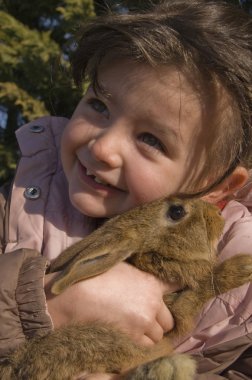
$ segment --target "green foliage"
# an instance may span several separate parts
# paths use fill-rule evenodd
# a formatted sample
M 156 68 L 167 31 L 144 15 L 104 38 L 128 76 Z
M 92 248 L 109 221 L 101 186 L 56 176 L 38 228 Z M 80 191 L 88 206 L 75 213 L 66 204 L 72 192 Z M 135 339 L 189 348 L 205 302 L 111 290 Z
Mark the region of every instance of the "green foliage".
M 79 26 L 95 16 L 93 0 L 39 0 L 33 3 L 29 0 L 0 0 L 0 105 L 8 113 L 7 126 L 2 137 L 2 144 L 0 150 L 0 183 L 8 177 L 8 167 L 12 172 L 16 149 L 14 132 L 19 125 L 46 114 L 58 115 L 69 117 L 76 105 L 81 95 L 78 89 L 74 87 L 71 77 L 69 60 L 74 46 L 74 36 Z
M 26 91 L 19 87 L 13 82 L 0 82 L 0 102 L 10 107 L 14 105 L 18 111 L 20 111 L 25 119 L 29 120 L 31 113 L 34 118 L 40 117 L 48 113 L 43 102 L 38 99 L 31 97 Z
M 41 32 L 36 30 L 32 30 L 26 27 L 10 15 L 4 12 L 0 12 L 0 23 L 1 25 L 0 38 L 2 42 L 0 49 L 1 50 L 0 61 L 1 72 L 0 77 L 1 81 L 7 81 L 14 82 L 19 86 L 34 96 L 39 95 L 48 88 L 48 80 L 50 77 L 50 62 L 60 55 L 60 48 L 50 37 L 50 32 Z

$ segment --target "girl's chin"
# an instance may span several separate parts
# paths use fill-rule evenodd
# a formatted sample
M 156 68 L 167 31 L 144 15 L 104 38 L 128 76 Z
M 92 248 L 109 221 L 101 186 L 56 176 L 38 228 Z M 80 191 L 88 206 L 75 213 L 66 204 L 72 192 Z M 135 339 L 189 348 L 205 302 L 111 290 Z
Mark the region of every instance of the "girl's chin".
M 82 214 L 92 218 L 110 218 L 117 215 L 123 213 L 134 206 L 125 208 L 127 202 L 120 201 L 118 207 L 116 200 L 110 200 L 110 201 L 102 199 L 95 199 L 91 196 L 80 194 L 70 194 L 70 200 L 73 206 Z M 121 206 L 124 205 L 124 208 Z
M 73 194 L 72 197 L 70 193 L 70 200 L 73 206 L 81 213 L 86 216 L 93 218 L 101 218 L 110 217 L 110 212 L 105 207 L 102 203 L 92 199 L 87 200 L 82 198 L 84 197 L 79 195 Z

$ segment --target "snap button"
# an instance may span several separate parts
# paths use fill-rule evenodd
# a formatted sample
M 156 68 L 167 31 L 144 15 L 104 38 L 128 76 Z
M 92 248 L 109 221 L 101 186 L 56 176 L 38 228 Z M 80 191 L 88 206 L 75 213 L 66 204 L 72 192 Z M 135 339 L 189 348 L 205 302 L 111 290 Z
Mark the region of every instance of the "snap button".
M 35 186 L 30 186 L 32 187 L 27 187 L 24 192 L 24 195 L 26 199 L 30 199 L 35 200 L 39 198 L 41 194 L 41 189 L 39 187 Z
M 43 132 L 45 128 L 43 127 L 45 126 L 37 125 L 31 125 L 30 127 L 30 131 L 33 133 L 39 133 Z

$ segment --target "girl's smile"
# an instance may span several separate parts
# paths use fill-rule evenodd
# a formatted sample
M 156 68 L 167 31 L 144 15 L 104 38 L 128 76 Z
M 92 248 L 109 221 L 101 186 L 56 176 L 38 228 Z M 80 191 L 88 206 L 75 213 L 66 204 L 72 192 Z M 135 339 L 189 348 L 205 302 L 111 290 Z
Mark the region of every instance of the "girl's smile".
M 81 182 L 82 181 L 93 189 L 103 193 L 105 197 L 106 192 L 108 196 L 113 194 L 114 192 L 119 191 L 123 191 L 116 187 L 112 185 L 111 185 L 100 177 L 93 174 L 79 162 L 78 163 L 78 169 Z

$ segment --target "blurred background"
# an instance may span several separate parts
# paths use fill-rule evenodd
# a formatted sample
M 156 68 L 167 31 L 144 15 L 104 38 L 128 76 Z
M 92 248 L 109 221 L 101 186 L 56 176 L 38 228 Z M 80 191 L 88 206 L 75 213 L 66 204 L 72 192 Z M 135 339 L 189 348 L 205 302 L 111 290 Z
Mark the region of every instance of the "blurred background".
M 75 37 L 80 25 L 110 9 L 120 13 L 127 13 L 129 9 L 136 9 L 147 6 L 148 0 L 127 0 L 123 1 L 103 0 L 39 0 L 35 2 L 30 0 L 0 0 L 0 185 L 12 178 L 18 158 L 18 150 L 15 139 L 15 130 L 23 124 L 43 115 L 54 115 L 70 117 L 76 105 L 80 98 L 81 94 L 73 84 L 71 78 L 69 61 L 75 48 Z M 236 4 L 252 14 L 252 0 L 225 0 Z

